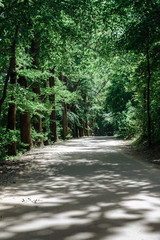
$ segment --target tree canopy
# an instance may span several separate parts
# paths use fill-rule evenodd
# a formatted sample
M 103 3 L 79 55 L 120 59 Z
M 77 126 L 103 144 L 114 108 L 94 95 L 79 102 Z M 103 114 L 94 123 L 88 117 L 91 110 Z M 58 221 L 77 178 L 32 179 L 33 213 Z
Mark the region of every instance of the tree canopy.
M 9 155 L 15 155 L 30 149 L 34 146 L 41 146 L 52 143 L 60 139 L 66 139 L 94 135 L 111 135 L 115 134 L 125 137 L 135 137 L 149 146 L 160 141 L 160 76 L 159 72 L 160 60 L 160 5 L 159 0 L 136 0 L 119 1 L 89 0 L 85 1 L 79 0 L 0 0 L 0 139 L 1 159 L 5 159 Z

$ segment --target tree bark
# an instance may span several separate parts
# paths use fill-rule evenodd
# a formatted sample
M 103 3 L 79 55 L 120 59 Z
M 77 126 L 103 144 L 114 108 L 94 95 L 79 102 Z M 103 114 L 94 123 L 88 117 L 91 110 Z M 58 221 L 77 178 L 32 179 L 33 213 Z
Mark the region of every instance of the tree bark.
M 87 110 L 85 106 L 84 110 L 84 114 L 85 120 L 83 122 L 83 126 L 84 136 L 89 136 L 88 129 L 87 113 Z M 86 99 L 86 95 L 84 93 L 83 97 L 84 103 L 87 107 L 88 105 Z
M 10 77 L 11 67 L 11 61 L 10 59 L 10 64 L 7 75 L 5 81 L 3 91 L 2 98 L 0 100 L 0 117 L 1 115 L 2 109 L 2 105 L 4 102 L 6 98 L 7 91 L 8 83 Z
M 67 104 L 65 103 L 62 104 L 63 108 L 63 129 L 62 138 L 65 140 L 68 134 L 68 124 L 67 109 Z
M 89 136 L 92 136 L 93 132 L 92 127 L 93 129 L 93 118 L 92 115 L 89 121 L 89 129 L 88 133 L 89 131 Z
M 30 117 L 30 113 L 28 109 L 24 109 L 26 110 L 22 113 L 20 113 L 20 128 L 21 142 L 28 145 L 23 147 L 28 150 L 30 150 L 31 149 L 33 145 L 32 143 L 31 128 Z M 19 84 L 24 87 L 26 88 L 28 87 L 28 83 L 26 77 L 24 76 L 20 76 L 18 80 Z
M 84 131 L 84 123 L 81 119 L 80 124 L 81 122 L 81 127 L 79 127 L 79 136 L 81 137 L 85 136 Z
M 86 122 L 84 120 L 82 126 L 83 124 L 83 136 L 86 136 L 87 135 L 86 128 Z
M 148 145 L 150 148 L 152 143 L 151 140 L 151 122 L 150 107 L 150 83 L 151 79 L 150 64 L 149 51 L 148 47 L 146 50 L 147 66 L 147 76 L 148 74 L 147 81 L 147 116 L 148 120 L 147 118 L 148 122 L 147 120 L 148 126 L 147 125 L 148 130 Z
M 73 128 L 70 130 L 72 130 L 72 134 L 73 138 L 74 138 L 78 137 L 76 135 L 76 129 L 75 125 L 71 127 Z
M 35 37 L 33 41 L 32 42 L 31 46 L 31 50 L 33 57 L 33 68 L 38 69 L 39 67 L 39 61 L 40 45 L 40 38 L 39 34 L 35 34 Z M 42 132 L 42 118 L 40 116 L 41 112 L 40 110 L 36 112 L 40 115 L 35 115 L 35 121 L 33 123 L 34 129 L 35 127 L 36 132 L 41 134 Z M 39 97 L 40 100 L 40 84 L 39 82 L 35 82 L 34 85 L 33 90 Z M 35 143 L 37 146 L 41 147 L 45 144 L 43 144 L 43 140 L 41 137 L 37 139 Z
M 65 140 L 68 134 L 68 116 L 67 111 L 68 113 L 67 109 L 67 105 L 64 101 L 62 104 L 63 110 L 63 120 L 62 118 L 63 123 L 63 127 L 62 138 Z M 65 83 L 66 87 L 68 87 L 68 80 L 66 76 L 61 75 L 60 74 L 59 79 Z
M 17 83 L 17 79 L 16 64 L 16 42 L 18 34 L 18 28 L 17 26 L 15 33 L 15 35 L 12 47 L 11 48 L 11 55 L 10 64 L 9 73 L 10 79 L 10 83 L 14 85 Z M 12 130 L 15 131 L 16 129 L 16 104 L 13 102 L 11 103 L 9 103 L 8 116 L 8 123 L 7 127 L 8 131 Z M 16 143 L 15 141 L 11 141 L 8 145 L 8 155 L 11 156 L 16 156 L 17 154 L 16 147 Z M 6 82 L 6 83 L 4 91 L 4 96 L 2 97 L 5 97 L 7 88 L 8 81 L 9 77 L 7 77 Z M 14 101 L 14 96 L 12 96 L 10 101 Z
M 41 111 L 39 110 L 36 112 L 39 113 L 35 115 L 35 122 L 34 120 L 33 125 L 37 133 L 42 134 L 42 119 L 40 115 L 41 115 Z M 33 90 L 39 97 L 40 95 L 40 86 L 39 82 L 35 83 L 34 82 L 34 86 Z M 37 146 L 42 147 L 43 147 L 44 144 L 43 141 L 42 137 L 41 137 L 37 139 L 35 143 Z
M 48 133 L 47 129 L 48 131 L 47 126 L 47 119 L 45 118 L 42 119 L 43 124 L 42 129 L 44 134 L 46 134 L 47 137 L 48 134 L 46 133 Z M 48 136 L 47 139 L 44 140 L 44 145 L 49 145 L 49 143 Z
M 15 132 L 16 128 L 16 105 L 15 103 L 11 103 L 9 104 L 8 115 L 8 125 L 7 127 L 8 131 L 10 130 L 14 130 Z M 11 156 L 16 156 L 17 154 L 16 147 L 16 143 L 15 141 L 11 141 L 8 145 L 8 155 Z M 11 99 L 12 100 L 14 100 L 13 96 Z
M 83 137 L 83 128 L 82 127 L 78 127 L 79 131 L 79 136 L 82 137 Z
M 51 137 L 51 141 L 56 142 L 58 141 L 57 126 L 56 119 L 56 115 L 55 100 L 55 94 L 51 94 L 53 95 L 50 95 L 49 100 L 50 98 L 50 101 L 53 105 L 52 111 L 50 117 L 50 127 Z M 54 87 L 55 85 L 55 80 L 54 76 L 51 76 L 49 79 L 49 85 L 50 87 Z M 53 75 L 54 73 L 54 71 L 55 67 L 54 67 L 51 72 Z
M 75 135 L 77 139 L 79 137 L 79 133 L 77 124 L 75 124 Z

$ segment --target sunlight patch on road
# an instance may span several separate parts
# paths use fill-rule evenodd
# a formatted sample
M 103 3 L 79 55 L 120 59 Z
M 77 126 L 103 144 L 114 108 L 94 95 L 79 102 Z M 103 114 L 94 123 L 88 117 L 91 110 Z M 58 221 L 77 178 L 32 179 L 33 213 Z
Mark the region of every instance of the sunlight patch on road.
M 112 232 L 111 236 L 106 236 L 99 239 L 100 240 L 128 240 L 159 240 L 159 233 L 154 233 L 154 234 L 148 231 L 146 230 L 148 230 L 147 226 L 144 225 L 140 222 L 138 222 L 134 221 L 136 222 L 129 222 L 124 225 L 125 226 L 118 227 L 114 227 L 112 228 Z
M 152 203 L 146 200 L 139 198 L 138 200 L 134 195 L 132 199 L 126 199 L 126 201 L 122 201 L 120 205 L 126 207 L 127 209 L 136 210 L 149 210 L 153 209 L 153 207 Z
M 105 218 L 110 219 L 108 218 L 115 219 L 127 219 L 136 220 L 139 216 L 138 212 L 137 214 L 133 213 L 135 214 L 130 214 L 125 211 L 126 210 L 120 209 L 116 209 L 114 210 L 110 210 L 105 212 L 104 215 Z
M 98 206 L 93 205 L 92 207 L 92 205 L 87 207 L 87 211 L 96 212 L 96 211 L 100 211 L 102 209 Z
M 137 194 L 131 197 L 126 198 L 126 200 L 122 201 L 120 205 L 123 207 L 124 207 L 129 210 L 136 210 L 136 212 L 140 212 L 143 210 L 145 210 L 143 214 L 143 215 L 148 221 L 153 223 L 154 222 L 159 222 L 160 224 L 160 198 L 154 196 L 148 196 L 147 194 L 143 193 L 139 194 Z
M 92 220 L 88 218 L 84 217 L 83 219 L 83 215 L 85 215 L 85 211 L 69 211 L 67 212 L 62 212 L 58 214 L 48 214 L 48 216 L 43 217 L 43 215 L 41 216 L 37 215 L 34 213 L 33 212 L 33 216 L 30 212 L 29 215 L 24 215 L 23 218 L 16 221 L 15 225 L 12 226 L 5 229 L 9 232 L 27 232 L 40 230 L 52 227 L 54 229 L 66 229 L 70 227 L 71 226 L 88 224 L 92 222 Z
M 66 237 L 65 240 L 88 240 L 93 238 L 94 236 L 95 238 L 95 234 L 93 233 L 88 232 L 84 232 L 82 233 L 78 233 L 73 235 L 69 237 Z
M 114 203 L 101 202 L 100 201 L 97 205 L 101 207 L 109 207 L 114 206 Z
M 63 240 L 88 240 L 92 239 L 103 240 L 158 240 L 160 217 L 160 206 L 158 181 L 148 175 L 150 172 L 137 162 L 122 155 L 120 149 L 123 144 L 121 141 L 112 139 L 107 140 L 103 138 L 97 140 L 91 138 L 91 143 L 87 139 L 79 140 L 75 140 L 43 149 L 36 149 L 29 157 L 31 160 L 34 156 L 32 167 L 18 176 L 15 184 L 5 188 L 5 195 L 3 199 L 1 197 L 2 214 L 3 218 L 1 222 L 1 226 L 4 230 L 1 236 L 7 240 L 22 240 L 21 236 L 39 240 L 46 239 Z

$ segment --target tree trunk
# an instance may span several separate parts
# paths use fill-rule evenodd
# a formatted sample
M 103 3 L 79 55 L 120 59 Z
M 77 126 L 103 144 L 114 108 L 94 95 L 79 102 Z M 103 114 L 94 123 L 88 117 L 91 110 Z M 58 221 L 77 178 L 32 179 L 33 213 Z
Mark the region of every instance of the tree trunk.
M 82 137 L 83 137 L 83 128 L 82 127 L 78 127 L 79 132 L 79 136 Z
M 85 126 L 85 136 L 89 136 L 89 134 L 88 123 L 86 119 Z
M 55 100 L 55 94 L 51 94 L 49 100 L 50 98 L 50 101 L 53 105 L 52 111 L 50 117 L 50 127 L 51 137 L 51 141 L 56 142 L 58 141 L 57 127 L 56 118 Z M 50 87 L 54 87 L 55 85 L 55 80 L 54 76 L 51 76 L 49 79 L 49 83 Z M 51 72 L 52 72 L 53 75 L 54 73 L 54 69 L 56 68 L 53 68 Z
M 83 122 L 83 126 L 84 136 L 88 136 L 89 135 L 88 132 L 88 126 L 87 115 L 87 111 L 86 107 L 84 109 L 84 114 L 85 120 Z M 88 106 L 86 98 L 86 96 L 84 93 L 83 98 L 84 102 L 85 106 L 86 106 Z
M 80 121 L 81 125 L 79 128 L 79 136 L 82 137 L 84 136 L 84 122 L 82 120 Z
M 10 75 L 10 83 L 14 85 L 17 83 L 17 79 L 16 64 L 16 41 L 18 34 L 18 26 L 16 29 L 15 36 L 13 44 L 11 48 L 11 52 L 10 67 L 10 71 L 9 69 Z M 13 101 L 12 103 L 9 103 L 8 116 L 8 123 L 7 127 L 8 131 L 11 130 L 15 131 L 16 129 L 16 105 Z M 16 143 L 15 141 L 11 141 L 8 145 L 8 155 L 10 156 L 14 155 L 13 156 L 17 155 L 16 148 Z M 14 96 L 13 97 L 12 95 L 11 100 L 14 101 Z
M 89 136 L 92 136 L 93 132 L 92 130 L 93 126 L 93 118 L 92 115 L 89 121 Z
M 68 124 L 67 109 L 67 104 L 65 103 L 62 104 L 63 108 L 63 129 L 62 138 L 65 140 L 68 134 Z
M 42 121 L 43 123 L 42 129 L 44 134 L 46 134 L 46 137 L 48 135 L 47 132 L 48 134 L 47 127 L 47 119 L 45 118 L 44 117 Z M 48 136 L 44 141 L 44 145 L 49 145 L 49 143 Z
M 55 106 L 54 104 L 50 117 L 50 125 L 51 137 L 51 141 L 56 142 L 58 141 L 57 127 L 56 118 L 56 113 Z
M 7 129 L 10 130 L 14 130 L 15 132 L 16 128 L 16 105 L 15 103 L 11 103 L 9 104 L 8 115 L 8 124 Z M 8 144 L 8 155 L 11 156 L 15 156 L 17 155 L 16 148 L 16 142 L 14 141 L 10 141 L 12 142 Z M 11 99 L 12 100 L 14 100 L 13 96 Z
M 147 116 L 148 120 L 147 118 L 148 128 L 147 126 L 148 130 L 148 145 L 150 148 L 152 143 L 151 140 L 151 122 L 150 107 L 150 82 L 151 78 L 150 65 L 149 53 L 149 49 L 147 48 L 146 52 L 147 64 L 147 74 L 148 72 L 147 76 L 148 74 L 147 81 Z
M 0 102 L 0 117 L 1 115 L 2 109 L 2 105 L 4 102 L 6 98 L 7 90 L 8 82 L 10 77 L 11 65 L 11 61 L 10 59 L 10 64 L 7 75 L 5 81 L 3 89 L 2 99 L 1 97 Z
M 63 123 L 63 127 L 62 138 L 65 140 L 68 134 L 68 118 L 67 109 L 67 105 L 64 101 L 62 104 L 63 110 L 63 120 L 62 118 Z M 68 85 L 68 80 L 66 76 L 61 75 L 60 74 L 59 79 L 64 82 L 67 87 Z
M 75 135 L 77 139 L 79 137 L 79 133 L 77 124 L 75 124 Z
M 24 109 L 26 110 L 22 113 L 20 113 L 20 126 L 21 142 L 28 145 L 23 147 L 26 149 L 29 150 L 31 149 L 33 145 L 32 142 L 31 130 L 30 115 L 30 111 L 29 113 L 28 109 Z M 28 83 L 26 77 L 22 76 L 20 76 L 18 80 L 19 84 L 22 86 L 26 88 L 28 87 Z
M 76 124 L 75 122 L 75 124 L 71 126 L 72 132 L 72 134 L 73 138 L 78 138 L 78 128 Z
M 84 120 L 82 124 L 83 126 L 83 136 L 86 136 L 86 122 Z
M 40 45 L 40 37 L 38 33 L 36 35 L 35 33 L 35 38 L 32 42 L 31 46 L 31 50 L 33 57 L 33 65 L 35 69 L 38 69 L 39 65 L 39 61 Z M 33 124 L 34 127 L 37 133 L 41 134 L 42 132 L 42 118 L 40 116 L 41 112 L 40 110 L 36 112 L 40 115 L 35 115 L 35 120 Z M 39 82 L 35 82 L 34 85 L 33 90 L 39 97 L 40 100 L 40 84 Z M 43 144 L 43 140 L 42 137 L 40 137 L 35 141 L 37 142 L 35 142 L 37 146 L 41 147 L 45 144 Z
M 33 125 L 35 129 L 38 134 L 42 134 L 42 119 L 40 115 L 41 115 L 41 111 L 39 110 L 36 112 L 39 113 L 35 115 L 35 122 L 34 120 Z M 40 96 L 40 85 L 38 82 L 34 84 L 34 86 L 33 90 L 36 94 Z M 43 141 L 42 137 L 38 137 L 38 138 L 35 143 L 37 146 L 42 147 L 43 147 L 44 144 Z
M 75 126 L 72 126 L 72 134 L 73 138 L 76 138 Z
M 21 142 L 28 145 L 26 146 L 23 147 L 27 150 L 30 150 L 32 147 L 33 146 L 32 141 L 31 133 L 30 118 L 30 113 L 27 109 L 25 112 L 20 114 L 20 126 Z

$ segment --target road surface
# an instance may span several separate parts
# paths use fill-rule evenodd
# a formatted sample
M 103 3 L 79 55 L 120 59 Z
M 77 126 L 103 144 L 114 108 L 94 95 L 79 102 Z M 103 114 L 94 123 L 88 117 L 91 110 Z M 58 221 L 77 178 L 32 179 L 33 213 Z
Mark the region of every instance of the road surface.
M 21 170 L 11 184 L 3 187 L 0 197 L 0 240 L 8 240 L 160 240 L 160 170 L 146 164 L 142 161 L 138 160 L 136 156 L 126 153 L 125 148 L 125 142 L 112 137 L 90 137 L 66 141 L 40 149 L 35 149 L 26 154 L 22 157 L 26 164 L 25 168 Z

